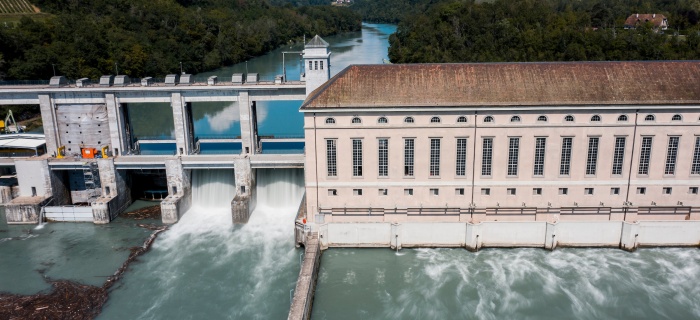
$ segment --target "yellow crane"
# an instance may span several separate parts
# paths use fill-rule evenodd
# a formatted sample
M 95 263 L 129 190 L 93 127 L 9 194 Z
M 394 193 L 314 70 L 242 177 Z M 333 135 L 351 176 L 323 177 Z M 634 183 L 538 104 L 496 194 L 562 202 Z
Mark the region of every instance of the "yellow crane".
M 23 132 L 23 128 L 19 125 L 16 123 L 15 119 L 11 110 L 8 110 L 8 113 L 4 121 L 0 120 L 0 132 L 5 133 L 19 133 Z

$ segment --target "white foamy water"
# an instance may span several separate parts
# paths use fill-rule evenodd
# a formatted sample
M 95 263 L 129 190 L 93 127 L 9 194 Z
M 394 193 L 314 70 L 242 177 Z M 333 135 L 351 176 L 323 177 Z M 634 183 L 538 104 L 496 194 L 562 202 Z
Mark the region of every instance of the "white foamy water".
M 299 268 L 299 256 L 302 251 L 294 247 L 293 236 L 294 218 L 303 193 L 303 170 L 280 169 L 276 170 L 258 170 L 256 191 L 258 203 L 247 225 L 233 226 L 230 205 L 235 189 L 232 170 L 193 170 L 193 207 L 173 226 L 156 241 L 151 251 L 142 258 L 143 263 L 136 264 L 112 295 L 101 317 L 107 318 L 178 319 L 217 319 L 221 318 L 254 319 L 285 318 L 289 308 L 289 291 L 294 288 Z
M 642 249 L 632 253 L 616 249 L 558 249 L 552 252 L 539 249 L 487 249 L 474 253 L 461 249 L 403 249 L 399 255 L 387 249 L 330 249 L 323 254 L 312 319 L 602 319 L 700 319 L 700 249 L 665 248 L 660 249 Z

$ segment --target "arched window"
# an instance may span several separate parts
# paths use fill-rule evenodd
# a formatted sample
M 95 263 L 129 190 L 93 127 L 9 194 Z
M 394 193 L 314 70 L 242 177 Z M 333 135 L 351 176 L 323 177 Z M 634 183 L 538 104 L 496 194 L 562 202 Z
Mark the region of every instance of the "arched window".
M 593 115 L 591 118 L 591 122 L 599 122 L 601 121 L 601 117 L 598 115 Z
M 624 122 L 624 121 L 628 121 L 628 117 L 625 115 L 620 115 L 617 119 L 617 121 Z
M 510 122 L 520 122 L 521 120 L 522 119 L 518 116 L 512 116 L 510 120 Z
M 645 116 L 645 121 L 655 121 L 655 116 L 651 114 L 649 114 Z
M 327 124 L 335 124 L 336 122 L 334 118 L 329 118 L 331 117 L 327 118 L 326 117 L 325 122 Z
M 565 116 L 565 122 L 574 122 L 574 117 L 572 115 L 569 115 Z
M 377 122 L 380 124 L 384 124 L 388 123 L 388 121 L 386 117 L 382 117 L 378 118 Z
M 678 114 L 674 115 L 673 115 L 671 120 L 674 121 L 680 121 L 682 120 L 682 116 Z
M 360 118 L 359 117 L 355 117 L 352 119 L 352 123 L 355 124 L 361 124 L 362 122 Z
M 542 115 L 538 117 L 537 121 L 540 122 L 547 122 L 547 120 L 548 120 L 546 116 Z
M 485 123 L 492 123 L 494 122 L 494 118 L 491 116 L 486 116 L 483 121 Z
M 442 120 L 438 117 L 432 117 L 430 121 L 432 123 L 440 123 L 441 121 Z
M 460 116 L 459 118 L 458 116 L 457 123 L 466 123 L 467 121 L 467 117 L 463 116 Z
M 414 123 L 414 118 L 412 117 L 407 117 L 404 119 L 404 123 Z

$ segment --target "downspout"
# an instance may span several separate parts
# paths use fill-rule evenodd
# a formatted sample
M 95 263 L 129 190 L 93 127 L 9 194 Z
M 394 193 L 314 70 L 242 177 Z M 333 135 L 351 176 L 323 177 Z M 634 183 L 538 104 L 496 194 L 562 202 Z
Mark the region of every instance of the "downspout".
M 635 148 L 636 140 L 636 135 L 638 120 L 639 108 L 635 112 L 635 119 L 633 133 L 632 148 L 630 154 L 629 167 L 628 174 L 627 189 L 625 201 L 623 209 L 623 221 L 626 221 L 626 215 L 628 211 L 629 205 L 629 196 L 631 184 L 631 178 L 633 162 Z
M 313 115 L 314 135 L 314 156 L 315 172 L 315 176 L 316 202 L 316 206 L 317 212 L 319 209 L 319 193 L 318 170 L 318 151 L 317 153 L 318 145 L 317 135 L 316 122 L 316 114 L 314 111 Z M 315 218 L 314 221 L 316 223 Z M 308 211 L 307 214 L 308 216 Z
M 474 130 L 473 143 L 472 175 L 471 191 L 470 214 L 470 220 L 473 219 L 473 214 L 475 207 L 474 203 L 475 181 L 475 167 L 476 155 L 477 133 L 477 111 L 474 111 Z

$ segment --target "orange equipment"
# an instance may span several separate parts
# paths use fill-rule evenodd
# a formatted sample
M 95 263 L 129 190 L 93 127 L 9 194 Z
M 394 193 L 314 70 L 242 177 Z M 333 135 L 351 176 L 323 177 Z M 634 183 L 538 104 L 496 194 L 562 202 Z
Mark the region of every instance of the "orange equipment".
M 98 152 L 96 148 L 81 148 L 82 158 L 93 159 L 97 153 Z

